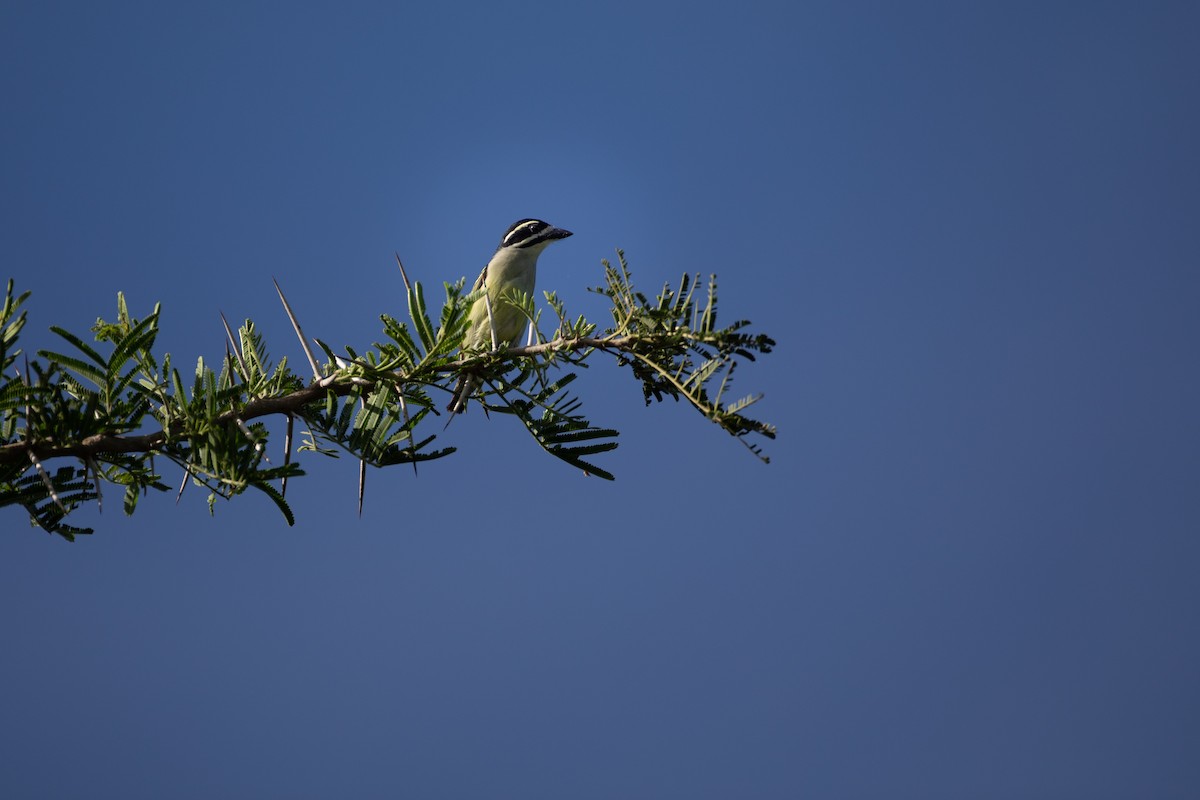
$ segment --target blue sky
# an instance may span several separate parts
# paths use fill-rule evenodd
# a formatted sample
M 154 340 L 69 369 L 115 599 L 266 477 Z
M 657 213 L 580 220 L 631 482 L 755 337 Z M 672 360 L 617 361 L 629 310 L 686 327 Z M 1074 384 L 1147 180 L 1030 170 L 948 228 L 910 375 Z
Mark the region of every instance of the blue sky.
M 33 290 L 26 348 L 52 346 L 51 324 L 83 332 L 125 292 L 135 315 L 163 302 L 162 346 L 183 366 L 224 352 L 220 316 L 256 319 L 274 355 L 300 359 L 270 281 L 278 278 L 311 335 L 360 348 L 379 338 L 378 314 L 404 312 L 393 251 L 427 287 L 476 272 L 512 220 L 537 215 L 576 233 L 543 255 L 538 284 L 600 322 L 600 262 L 620 246 L 647 291 L 690 271 L 720 275 L 725 320 L 747 317 L 778 341 L 776 353 L 739 371 L 740 389 L 765 393 L 759 412 L 780 427 L 766 467 L 682 405 L 643 407 L 637 385 L 611 365 L 598 364 L 579 381 L 595 422 L 621 429 L 621 447 L 603 460 L 618 481 L 591 480 L 544 456 L 510 420 L 468 415 L 444 435 L 458 455 L 422 468 L 371 472 L 364 515 L 355 515 L 355 464 L 308 460 L 310 475 L 288 492 L 300 521 L 289 529 L 263 496 L 246 496 L 208 515 L 202 491 L 149 498 L 135 515 L 81 513 L 97 534 L 71 545 L 28 528 L 18 512 L 0 518 L 0 622 L 4 631 L 1 793 L 7 797 L 1192 797 L 1200 786 L 1200 650 L 1197 627 L 1200 491 L 1198 214 L 1200 207 L 1198 11 L 1186 3 L 739 4 L 736 9 L 647 2 L 587 7 L 358 4 L 6 4 L 0 12 L 0 252 L 20 290 Z

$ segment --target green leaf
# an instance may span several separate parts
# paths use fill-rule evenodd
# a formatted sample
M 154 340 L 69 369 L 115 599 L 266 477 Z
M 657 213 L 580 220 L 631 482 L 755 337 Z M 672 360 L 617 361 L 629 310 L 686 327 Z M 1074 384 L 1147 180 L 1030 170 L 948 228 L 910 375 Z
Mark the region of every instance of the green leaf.
M 80 359 L 51 351 L 39 350 L 38 355 L 52 362 L 69 369 L 89 380 L 103 391 L 108 385 L 108 378 L 106 370 L 97 368 Z
M 51 326 L 50 330 L 70 343 L 86 355 L 102 369 L 107 367 L 107 361 L 93 348 L 76 335 L 57 326 Z
M 260 481 L 256 481 L 253 485 L 265 494 L 272 500 L 283 515 L 289 526 L 295 526 L 295 518 L 293 512 L 281 493 L 270 483 Z

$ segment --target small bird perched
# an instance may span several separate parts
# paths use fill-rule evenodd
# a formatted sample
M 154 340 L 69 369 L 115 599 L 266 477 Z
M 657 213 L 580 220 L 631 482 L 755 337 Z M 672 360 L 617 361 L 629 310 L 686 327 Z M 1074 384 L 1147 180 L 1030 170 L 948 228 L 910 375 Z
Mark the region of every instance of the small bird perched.
M 531 296 L 534 289 L 538 256 L 551 242 L 571 236 L 571 232 L 536 219 L 522 219 L 509 226 L 496 251 L 472 287 L 472 292 L 486 286 L 486 292 L 474 302 L 469 312 L 469 326 L 460 345 L 463 351 L 495 346 L 500 347 L 511 346 L 525 328 L 528 321 L 521 310 L 502 296 L 517 291 Z M 446 411 L 461 413 L 465 410 L 468 399 L 479 384 L 468 375 L 460 377 Z

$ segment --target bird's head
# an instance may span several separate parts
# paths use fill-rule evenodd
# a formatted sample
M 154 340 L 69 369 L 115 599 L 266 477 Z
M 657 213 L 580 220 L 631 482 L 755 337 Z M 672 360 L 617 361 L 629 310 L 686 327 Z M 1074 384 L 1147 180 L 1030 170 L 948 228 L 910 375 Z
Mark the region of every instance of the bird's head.
M 551 242 L 569 237 L 573 233 L 564 229 L 555 227 L 541 220 L 535 219 L 522 219 L 512 224 L 503 236 L 498 249 L 510 248 L 539 251 Z

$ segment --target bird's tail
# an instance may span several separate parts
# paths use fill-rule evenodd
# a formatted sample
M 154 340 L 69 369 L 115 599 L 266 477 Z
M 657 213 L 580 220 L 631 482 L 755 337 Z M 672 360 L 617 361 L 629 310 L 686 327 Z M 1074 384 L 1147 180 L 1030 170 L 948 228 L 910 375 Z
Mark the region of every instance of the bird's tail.
M 450 402 L 445 409 L 452 414 L 458 414 L 462 413 L 466 410 L 467 402 L 470 397 L 478 387 L 478 381 L 469 375 L 464 375 L 459 378 Z

